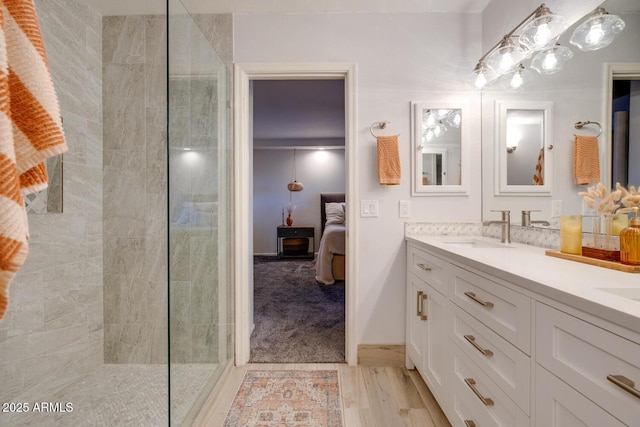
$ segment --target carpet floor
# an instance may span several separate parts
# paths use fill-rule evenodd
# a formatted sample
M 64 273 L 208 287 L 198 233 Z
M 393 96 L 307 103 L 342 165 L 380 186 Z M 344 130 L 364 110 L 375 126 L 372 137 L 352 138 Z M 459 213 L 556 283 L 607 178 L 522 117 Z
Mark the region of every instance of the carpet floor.
M 315 282 L 315 265 L 313 260 L 279 260 L 274 257 L 254 257 L 254 318 L 255 328 L 251 336 L 250 363 L 339 363 L 345 361 L 345 282 L 337 282 L 333 285 L 323 285 Z
M 301 371 L 269 371 L 247 371 L 225 421 L 224 427 L 248 426 L 255 427 L 309 427 L 313 426 L 334 427 L 342 427 L 341 401 L 340 397 L 337 370 Z

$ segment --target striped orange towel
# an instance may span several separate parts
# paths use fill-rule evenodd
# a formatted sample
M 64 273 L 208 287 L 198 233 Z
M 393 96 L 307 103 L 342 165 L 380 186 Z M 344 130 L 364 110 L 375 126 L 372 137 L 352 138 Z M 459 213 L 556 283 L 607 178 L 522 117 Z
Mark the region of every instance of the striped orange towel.
M 596 183 L 600 182 L 600 167 L 599 160 L 598 139 L 594 136 L 586 136 L 576 135 L 573 150 L 573 170 L 575 183 L 579 185 L 585 185 L 591 183 Z
M 377 136 L 378 170 L 379 183 L 383 185 L 400 185 L 401 171 L 398 142 L 398 138 L 397 134 L 392 136 Z
M 43 161 L 67 150 L 61 123 L 59 108 L 41 35 L 33 0 L 0 0 L 0 319 L 4 317 L 8 304 L 8 288 L 11 281 L 24 262 L 28 252 L 28 225 L 23 196 L 46 188 L 48 179 Z

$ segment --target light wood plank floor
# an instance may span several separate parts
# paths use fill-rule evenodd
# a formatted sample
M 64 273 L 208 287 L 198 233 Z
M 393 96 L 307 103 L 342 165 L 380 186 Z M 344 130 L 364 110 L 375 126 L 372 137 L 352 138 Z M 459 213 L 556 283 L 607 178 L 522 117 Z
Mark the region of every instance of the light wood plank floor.
M 361 366 L 353 367 L 343 364 L 252 364 L 246 366 L 233 368 L 223 385 L 207 401 L 193 424 L 194 427 L 217 427 L 222 426 L 246 371 L 250 369 L 263 370 L 271 369 L 276 370 L 312 370 L 337 369 L 339 374 L 339 382 L 342 398 L 344 421 L 345 427 L 450 427 L 450 424 L 431 393 L 417 371 L 396 367 L 377 367 Z

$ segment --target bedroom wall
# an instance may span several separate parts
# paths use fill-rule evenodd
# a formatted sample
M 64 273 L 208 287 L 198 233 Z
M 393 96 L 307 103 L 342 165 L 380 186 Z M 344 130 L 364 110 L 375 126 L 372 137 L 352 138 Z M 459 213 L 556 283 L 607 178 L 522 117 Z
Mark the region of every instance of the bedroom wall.
M 291 177 L 293 150 L 282 150 L 256 149 L 254 153 L 253 182 L 254 190 L 253 223 L 254 229 L 253 238 L 255 254 L 268 254 L 272 255 L 276 253 L 276 227 L 282 223 L 282 210 L 289 202 L 290 193 L 292 203 L 296 208 L 293 213 L 294 225 L 313 225 L 315 229 L 314 251 L 317 251 L 320 237 L 320 193 L 335 192 L 345 192 L 345 149 L 317 150 L 296 150 L 296 179 L 304 184 L 304 191 L 291 193 L 285 188 Z
M 479 94 L 464 85 L 481 53 L 481 16 L 476 14 L 268 14 L 234 15 L 234 61 L 238 63 L 259 62 L 357 62 L 357 183 L 357 194 L 351 194 L 357 205 L 361 199 L 379 200 L 379 218 L 359 218 L 356 263 L 359 267 L 357 337 L 358 344 L 404 344 L 405 253 L 404 224 L 407 219 L 398 217 L 398 200 L 411 200 L 412 221 L 480 221 L 481 199 L 481 177 L 479 160 L 470 165 L 470 193 L 464 197 L 410 197 L 410 101 L 445 102 L 454 98 L 468 99 L 473 109 L 471 159 L 480 158 L 480 117 Z M 370 124 L 383 120 L 391 121 L 388 133 L 400 133 L 400 150 L 403 178 L 400 186 L 380 186 L 377 181 L 375 141 L 369 133 Z

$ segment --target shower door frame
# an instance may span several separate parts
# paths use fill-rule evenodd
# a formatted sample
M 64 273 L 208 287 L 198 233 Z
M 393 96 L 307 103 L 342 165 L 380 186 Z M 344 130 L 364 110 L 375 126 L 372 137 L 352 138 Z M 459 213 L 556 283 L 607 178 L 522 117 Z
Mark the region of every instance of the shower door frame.
M 347 216 L 346 257 L 345 318 L 345 354 L 347 363 L 352 366 L 357 365 L 357 269 L 357 259 L 356 244 L 358 240 L 358 190 L 357 185 L 358 169 L 357 160 L 356 103 L 356 63 L 236 63 L 234 67 L 234 196 L 234 235 L 235 246 L 234 250 L 235 294 L 235 365 L 239 366 L 248 364 L 250 356 L 250 336 L 253 325 L 251 315 L 252 311 L 250 289 L 253 254 L 251 252 L 251 192 L 251 151 L 252 147 L 251 134 L 250 81 L 259 79 L 284 80 L 309 79 L 337 79 L 344 80 L 345 88 L 345 132 Z

